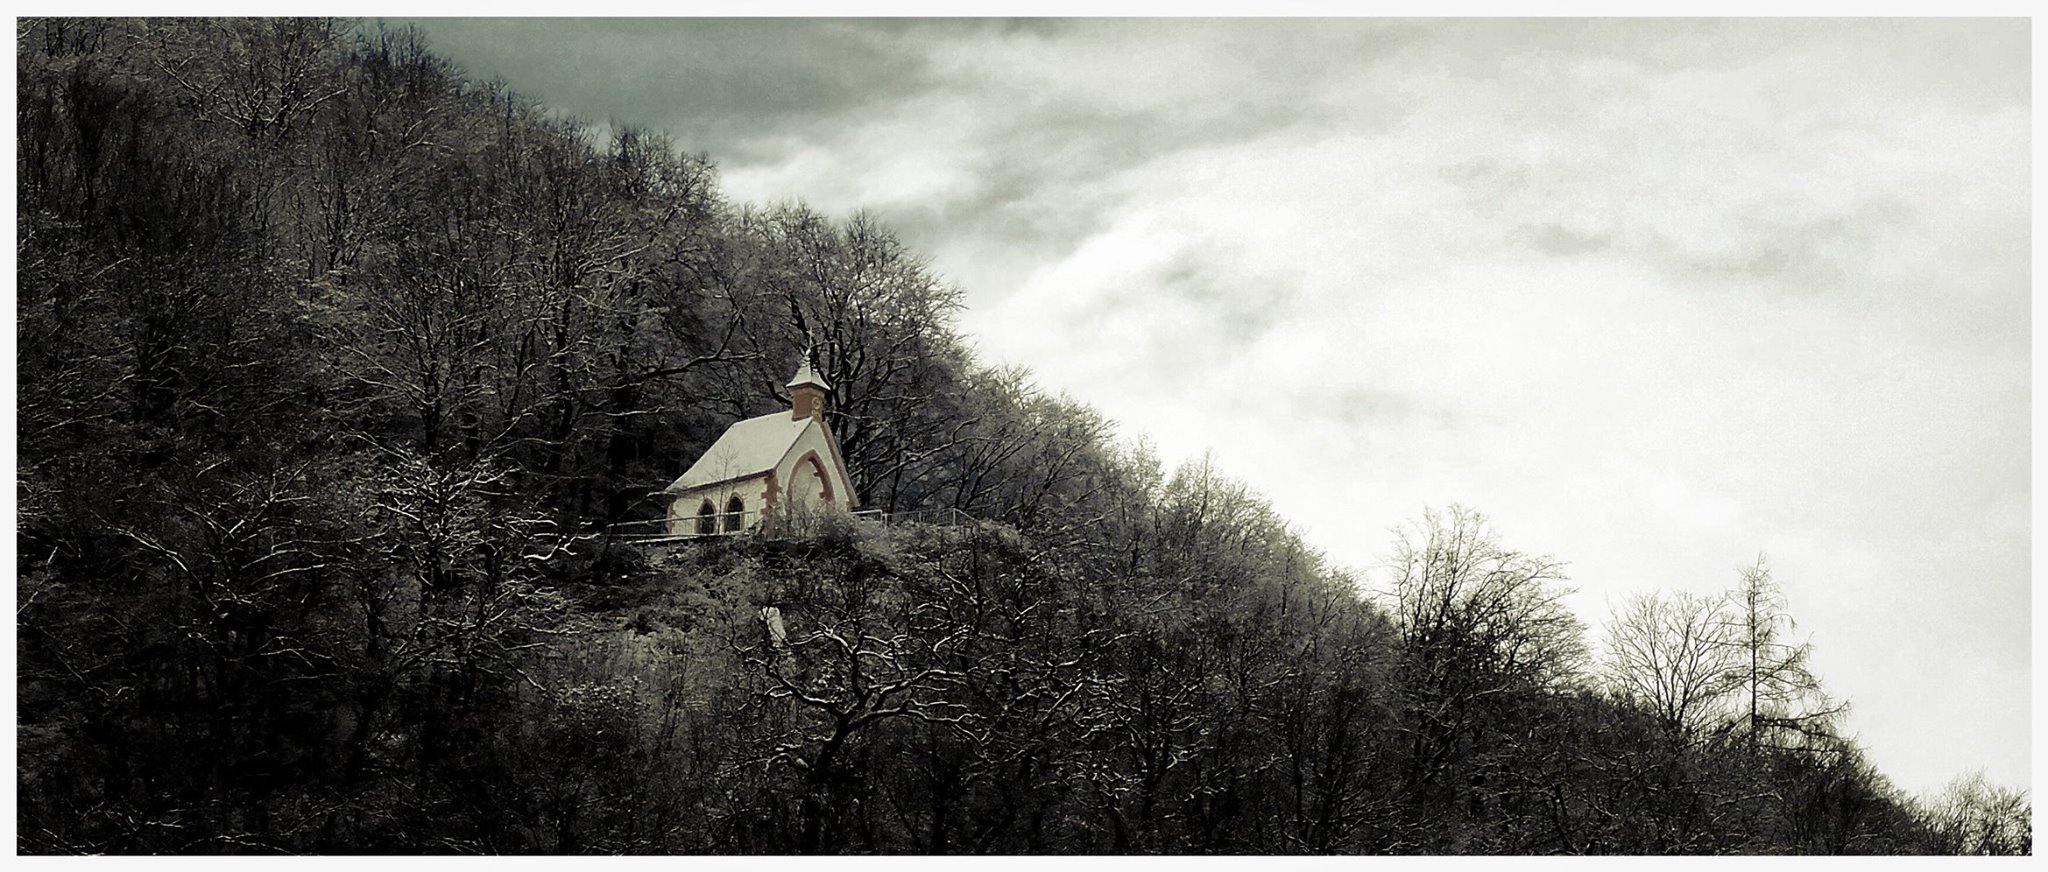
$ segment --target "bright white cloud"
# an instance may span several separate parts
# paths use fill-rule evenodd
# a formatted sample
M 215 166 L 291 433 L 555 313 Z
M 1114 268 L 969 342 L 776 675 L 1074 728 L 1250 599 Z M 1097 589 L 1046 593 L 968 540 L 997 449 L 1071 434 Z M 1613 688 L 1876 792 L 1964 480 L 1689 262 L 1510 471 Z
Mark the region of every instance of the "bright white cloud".
M 1923 789 L 1977 764 L 2019 783 L 2027 779 L 2027 400 L 2024 107 L 1967 112 L 1847 81 L 1872 52 L 1821 43 L 1723 68 L 1660 74 L 1621 60 L 1541 55 L 1507 60 L 1498 79 L 1423 74 L 1403 84 L 1416 105 L 1395 129 L 1379 130 L 1379 101 L 1351 120 L 1340 92 L 1321 95 L 1336 114 L 1247 141 L 1154 155 L 1097 184 L 1126 192 L 1095 234 L 968 320 L 987 347 L 1153 434 L 1172 456 L 1212 448 L 1340 560 L 1363 566 L 1385 551 L 1385 529 L 1428 505 L 1463 500 L 1492 513 L 1514 542 L 1571 559 L 1590 620 L 1628 589 L 1726 587 L 1738 565 L 1768 550 L 1822 648 L 1830 682 L 1858 704 L 1855 725 L 1901 783 Z M 1246 340 L 1246 312 L 1191 284 L 1254 295 L 1274 278 L 1296 283 L 1276 296 L 1273 332 Z M 1921 717 L 1929 706 L 1972 712 L 1969 742 Z M 1898 645 L 1920 652 L 1916 668 L 1900 668 Z M 1373 68 L 1342 84 L 1386 76 Z

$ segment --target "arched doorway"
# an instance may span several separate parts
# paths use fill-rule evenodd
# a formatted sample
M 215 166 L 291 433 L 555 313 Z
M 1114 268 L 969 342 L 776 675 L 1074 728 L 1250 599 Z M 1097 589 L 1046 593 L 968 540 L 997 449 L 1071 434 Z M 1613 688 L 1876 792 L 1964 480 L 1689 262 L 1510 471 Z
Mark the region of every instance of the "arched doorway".
M 785 491 L 787 503 L 792 508 L 802 507 L 809 508 L 822 507 L 832 502 L 832 492 L 830 481 L 814 452 L 799 461 L 792 473 L 791 479 Z

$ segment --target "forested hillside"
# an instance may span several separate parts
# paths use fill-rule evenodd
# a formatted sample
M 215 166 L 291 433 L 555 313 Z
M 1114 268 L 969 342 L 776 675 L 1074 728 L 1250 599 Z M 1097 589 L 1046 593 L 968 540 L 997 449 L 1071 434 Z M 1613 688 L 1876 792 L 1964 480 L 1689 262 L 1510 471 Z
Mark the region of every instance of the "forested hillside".
M 17 24 L 18 850 L 27 853 L 805 852 L 1714 853 L 2028 852 L 2025 795 L 1968 782 L 1937 803 L 1901 797 L 1847 740 L 1761 563 L 1720 598 L 1646 597 L 1595 631 L 1565 611 L 1557 562 L 1508 547 L 1474 511 L 1427 515 L 1390 542 L 1382 585 L 1328 564 L 1256 495 L 1204 462 L 1168 471 L 1088 407 L 1037 391 L 1026 373 L 977 364 L 953 322 L 961 295 L 875 221 L 724 201 L 712 161 L 630 128 L 605 140 L 496 85 L 467 80 L 410 31 L 317 20 L 42 20 Z M 748 537 L 659 550 L 621 544 L 605 528 L 662 512 L 653 496 L 736 418 L 769 412 L 806 347 L 835 389 L 828 414 L 864 508 L 975 519 L 946 525 L 838 518 L 803 537 Z

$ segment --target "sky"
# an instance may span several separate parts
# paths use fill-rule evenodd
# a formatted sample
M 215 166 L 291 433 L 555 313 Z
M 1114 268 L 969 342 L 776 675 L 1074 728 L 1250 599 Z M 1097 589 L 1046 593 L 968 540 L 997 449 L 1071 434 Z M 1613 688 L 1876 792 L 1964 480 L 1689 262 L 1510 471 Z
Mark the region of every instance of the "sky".
M 1720 592 L 1764 554 L 1830 691 L 1853 704 L 1846 726 L 1899 788 L 1919 794 L 1980 767 L 1995 782 L 2030 788 L 2030 48 L 2025 20 L 429 20 L 417 22 L 444 56 L 569 116 L 660 131 L 716 162 L 731 200 L 764 204 L 800 200 L 830 215 L 873 212 L 966 294 L 960 326 L 985 362 L 1027 365 L 1043 387 L 1089 402 L 1172 462 L 1202 456 L 1264 493 L 1310 544 L 1374 584 L 1398 525 L 1458 503 L 1487 514 L 1507 546 L 1564 559 L 1593 643 L 1612 608 L 1639 591 Z

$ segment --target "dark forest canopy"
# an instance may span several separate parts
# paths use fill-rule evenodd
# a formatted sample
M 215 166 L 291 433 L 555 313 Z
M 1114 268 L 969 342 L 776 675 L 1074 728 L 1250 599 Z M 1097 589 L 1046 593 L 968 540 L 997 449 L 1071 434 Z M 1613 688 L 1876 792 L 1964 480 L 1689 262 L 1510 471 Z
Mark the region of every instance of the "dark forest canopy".
M 961 296 L 876 221 L 727 203 L 710 160 L 628 127 L 605 141 L 496 85 L 466 80 L 413 32 L 326 20 L 40 20 L 18 23 L 18 822 L 21 852 L 679 852 L 1834 853 L 2030 851 L 2026 796 L 1967 779 L 1933 802 L 1902 798 L 1847 740 L 1761 563 L 1721 598 L 1645 597 L 1594 639 L 1561 605 L 1558 563 L 1507 547 L 1473 511 L 1426 515 L 1391 547 L 1391 589 L 1372 594 L 1305 545 L 1262 499 L 1205 463 L 1167 471 L 1092 410 L 975 361 L 952 320 Z M 807 346 L 835 391 L 828 415 L 864 505 L 894 513 L 958 510 L 968 525 L 829 520 L 807 537 L 736 539 L 658 553 L 613 542 L 604 528 L 661 512 L 650 497 L 733 420 L 785 404 L 779 387 Z

